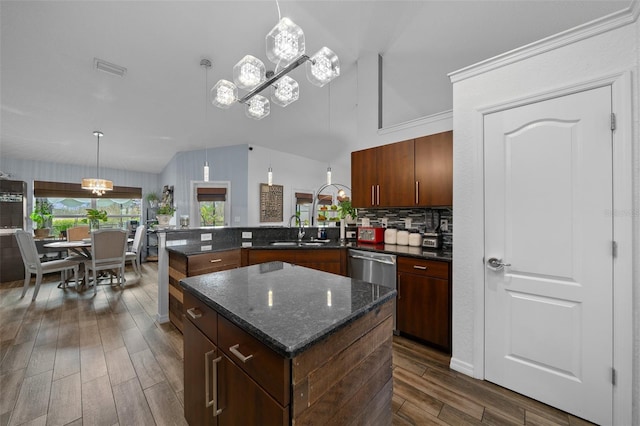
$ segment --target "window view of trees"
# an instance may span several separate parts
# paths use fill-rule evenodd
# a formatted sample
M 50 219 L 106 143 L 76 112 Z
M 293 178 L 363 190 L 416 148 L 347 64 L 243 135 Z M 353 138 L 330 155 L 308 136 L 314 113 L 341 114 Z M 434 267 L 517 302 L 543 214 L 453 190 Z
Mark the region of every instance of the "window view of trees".
M 129 221 L 140 221 L 142 212 L 142 199 L 114 199 L 102 198 L 98 199 L 84 198 L 59 198 L 48 197 L 44 198 L 39 198 L 35 201 L 44 200 L 49 201 L 53 206 L 52 229 L 51 234 L 56 235 L 70 227 L 88 225 L 87 213 L 87 209 L 94 209 L 105 210 L 107 213 L 107 222 L 100 222 L 100 228 L 117 228 L 126 229 Z
M 225 222 L 224 211 L 225 213 L 225 201 L 199 201 L 200 219 L 200 226 L 224 226 Z

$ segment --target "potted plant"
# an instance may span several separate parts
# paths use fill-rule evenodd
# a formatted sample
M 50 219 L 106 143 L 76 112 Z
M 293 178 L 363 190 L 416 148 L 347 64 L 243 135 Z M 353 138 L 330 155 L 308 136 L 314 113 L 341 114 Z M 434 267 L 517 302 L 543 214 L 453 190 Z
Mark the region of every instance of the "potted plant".
M 46 200 L 36 200 L 34 209 L 30 215 L 30 218 L 34 221 L 35 225 L 34 234 L 36 238 L 44 238 L 48 236 L 50 232 L 50 227 L 51 219 L 53 215 L 52 213 L 53 205 Z
M 339 202 L 338 207 L 339 214 L 341 219 L 345 219 L 346 221 L 350 223 L 354 222 L 357 218 L 357 210 L 352 205 L 350 200 L 346 199 Z
M 158 225 L 164 227 L 168 226 L 171 219 L 176 210 L 174 207 L 169 204 L 164 203 L 160 203 L 158 208 L 156 212 L 156 217 L 158 221 Z
M 94 230 L 95 229 L 99 229 L 99 221 L 106 222 L 107 220 L 107 213 L 105 210 L 93 209 L 86 209 L 87 213 L 86 214 L 87 218 L 88 219 L 84 220 L 89 222 L 90 229 Z
M 150 208 L 154 209 L 158 207 L 159 197 L 159 195 L 155 192 L 151 192 L 147 194 L 146 194 L 145 198 L 148 202 Z

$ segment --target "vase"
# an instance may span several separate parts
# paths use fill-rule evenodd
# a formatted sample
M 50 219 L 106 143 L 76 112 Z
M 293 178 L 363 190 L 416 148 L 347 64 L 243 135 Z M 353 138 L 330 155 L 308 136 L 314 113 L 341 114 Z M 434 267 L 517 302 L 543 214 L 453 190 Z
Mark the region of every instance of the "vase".
M 39 239 L 43 239 L 48 237 L 50 232 L 50 229 L 48 228 L 40 228 L 38 229 L 34 229 L 34 234 L 35 238 Z
M 158 226 L 162 227 L 166 227 L 169 226 L 170 220 L 172 219 L 173 215 L 169 215 L 159 214 L 155 216 L 158 221 Z
M 91 231 L 99 229 L 99 220 L 97 219 L 89 219 L 89 226 Z

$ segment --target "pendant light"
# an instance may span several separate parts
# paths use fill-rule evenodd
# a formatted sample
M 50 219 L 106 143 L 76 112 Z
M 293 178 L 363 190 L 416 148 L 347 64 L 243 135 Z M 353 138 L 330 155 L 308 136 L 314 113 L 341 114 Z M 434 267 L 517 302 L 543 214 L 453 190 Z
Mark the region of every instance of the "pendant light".
M 268 171 L 267 178 L 268 176 L 268 186 L 272 186 L 273 184 L 273 175 L 272 168 L 273 167 L 269 166 Z
M 97 137 L 97 150 L 96 173 L 96 178 L 82 178 L 81 188 L 87 190 L 91 190 L 94 195 L 101 196 L 107 191 L 113 191 L 113 182 L 109 180 L 103 179 L 100 178 L 99 155 L 99 147 L 100 137 L 104 136 L 103 132 L 98 131 L 94 131 L 93 135 Z
M 201 60 L 200 64 L 205 71 L 205 111 L 204 109 L 205 117 L 205 128 L 206 126 L 206 116 L 208 100 L 208 72 L 212 65 L 211 61 L 205 58 Z M 204 182 L 209 182 L 209 174 L 210 170 L 208 161 L 207 156 L 207 149 L 205 146 L 205 161 L 203 169 L 203 178 Z
M 331 185 L 332 183 L 332 173 L 330 165 L 327 169 L 326 176 L 326 183 L 327 185 Z

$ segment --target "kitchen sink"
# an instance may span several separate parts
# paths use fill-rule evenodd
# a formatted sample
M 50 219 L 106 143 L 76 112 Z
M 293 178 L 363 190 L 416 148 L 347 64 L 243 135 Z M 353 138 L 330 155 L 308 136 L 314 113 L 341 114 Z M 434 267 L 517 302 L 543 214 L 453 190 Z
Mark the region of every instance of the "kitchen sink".
M 274 246 L 298 246 L 298 242 L 296 241 L 273 241 L 269 243 L 269 245 Z
M 301 242 L 293 241 L 273 241 L 268 244 L 271 246 L 292 246 L 290 247 L 299 246 L 303 247 L 308 246 L 322 246 L 326 244 L 326 242 L 322 241 L 305 241 Z

